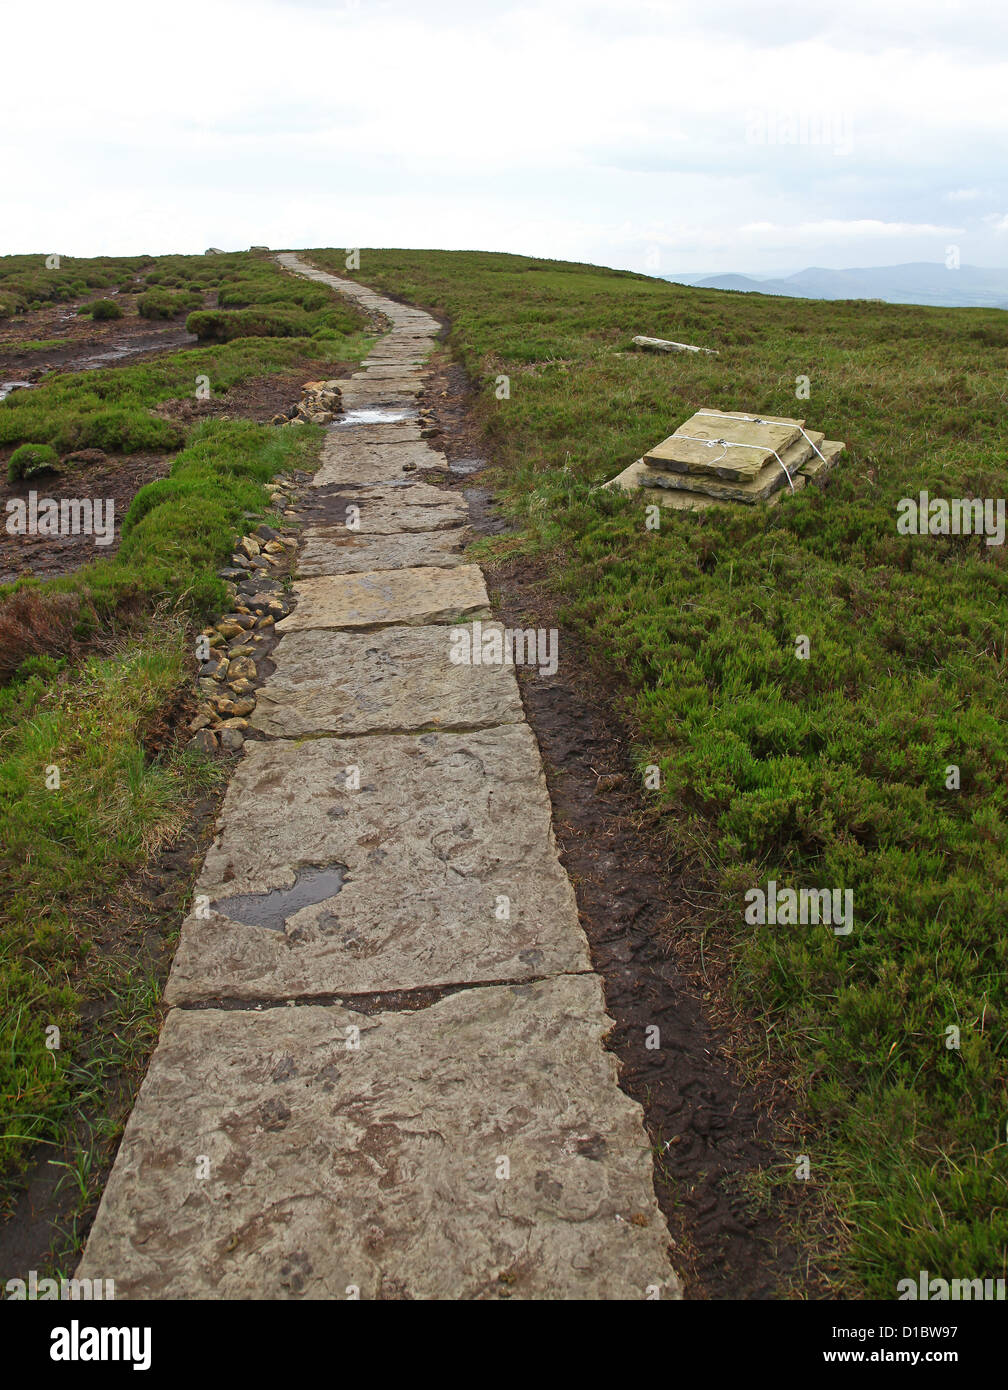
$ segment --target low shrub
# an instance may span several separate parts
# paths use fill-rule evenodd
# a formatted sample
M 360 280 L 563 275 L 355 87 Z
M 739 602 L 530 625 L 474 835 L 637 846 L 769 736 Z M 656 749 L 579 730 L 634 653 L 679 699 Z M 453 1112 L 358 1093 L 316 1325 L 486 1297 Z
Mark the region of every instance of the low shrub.
M 89 307 L 91 316 L 94 321 L 102 321 L 120 319 L 123 315 L 122 307 L 113 300 L 107 299 L 100 299 L 92 303 Z
M 108 452 L 128 453 L 179 449 L 184 441 L 184 432 L 178 424 L 150 414 L 142 408 L 119 405 L 67 418 L 59 427 L 54 442 L 63 452 L 96 447 Z
M 138 302 L 138 311 L 141 317 L 151 320 L 168 320 L 190 310 L 198 309 L 202 302 L 202 295 L 197 291 L 191 290 L 175 294 L 162 290 L 156 289 L 141 296 Z
M 66 658 L 75 648 L 74 634 L 81 613 L 82 601 L 78 593 L 47 593 L 31 587 L 13 593 L 0 604 L 0 684 L 8 681 L 26 659 L 56 653 Z
M 15 450 L 8 461 L 8 481 L 14 483 L 24 479 L 28 479 L 40 473 L 57 468 L 59 460 L 55 449 L 46 444 L 24 444 Z
M 200 342 L 226 342 L 245 337 L 276 337 L 309 336 L 313 326 L 303 311 L 279 307 L 254 306 L 238 310 L 204 310 L 191 313 L 185 322 L 187 331 L 196 335 Z

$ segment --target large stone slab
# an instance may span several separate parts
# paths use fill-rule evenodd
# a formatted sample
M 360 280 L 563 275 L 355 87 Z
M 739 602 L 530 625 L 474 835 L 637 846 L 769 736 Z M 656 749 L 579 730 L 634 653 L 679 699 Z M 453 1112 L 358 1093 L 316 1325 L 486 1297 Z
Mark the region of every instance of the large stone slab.
M 383 349 L 377 350 L 361 362 L 362 367 L 370 369 L 375 367 L 404 368 L 415 367 L 419 369 L 423 367 L 426 359 L 423 353 L 411 348 L 405 348 L 399 352 Z
M 481 571 L 477 565 L 461 565 L 450 569 L 431 566 L 309 577 L 296 581 L 297 607 L 275 627 L 279 633 L 310 628 L 350 628 L 405 624 L 409 625 L 446 622 L 461 618 L 489 616 L 489 601 Z
M 394 422 L 371 421 L 347 423 L 338 421 L 328 429 L 327 434 L 342 442 L 367 443 L 399 443 L 420 441 L 422 437 L 421 428 L 415 417 L 406 420 Z
M 775 450 L 779 453 L 800 438 L 800 431 L 805 421 L 782 417 L 751 418 L 740 412 L 722 413 L 703 409 L 697 412 L 669 437 L 644 455 L 645 463 L 657 468 L 675 471 L 709 473 L 724 479 L 746 481 L 753 479 L 773 456 Z
M 402 479 L 405 473 L 421 470 L 449 471 L 446 456 L 431 448 L 427 442 L 419 439 L 385 443 L 362 442 L 343 438 L 337 433 L 329 431 L 324 442 L 320 465 L 313 478 L 315 485 L 338 483 L 379 483 Z
M 648 468 L 641 480 L 644 487 L 694 491 L 720 499 L 753 503 L 768 500 L 772 494 L 788 485 L 810 460 L 816 457 L 814 447 L 822 446 L 825 436 L 817 431 L 809 431 L 807 438 L 800 436 L 796 442 L 780 451 L 780 458 L 773 457 L 760 471 L 747 481 L 728 481 L 712 475 L 689 472 L 680 473 L 654 468 Z
M 403 382 L 408 385 L 423 385 L 423 375 L 421 371 L 408 368 L 401 363 L 393 361 L 388 363 L 368 363 L 365 371 L 353 373 L 350 380 L 385 381 Z
M 248 742 L 227 791 L 216 837 L 209 848 L 196 891 L 210 900 L 209 916 L 196 907 L 185 923 L 165 995 L 171 1004 L 226 997 L 261 999 L 362 993 L 485 980 L 503 980 L 591 968 L 571 885 L 557 858 L 549 802 L 537 746 L 527 724 L 513 724 L 462 733 L 435 733 Z M 306 891 L 306 871 L 342 866 L 343 884 Z M 257 925 L 267 908 L 273 925 Z
M 453 567 L 463 564 L 463 547 L 470 535 L 468 528 L 458 526 L 429 532 L 408 532 L 386 535 L 362 534 L 343 527 L 307 531 L 298 558 L 297 575 L 305 577 L 430 566 Z
M 426 531 L 465 525 L 469 520 L 468 505 L 462 495 L 421 483 L 408 482 L 405 478 L 397 485 L 375 486 L 368 485 L 332 484 L 328 493 L 313 496 L 313 514 L 319 515 L 319 530 L 331 527 L 347 529 L 347 520 L 356 520 L 358 533 L 389 534 L 410 531 Z M 349 512 L 350 507 L 358 508 L 356 512 Z
M 341 394 L 343 407 L 345 411 L 367 406 L 387 405 L 391 407 L 398 405 L 412 406 L 422 392 L 422 387 L 414 384 L 405 384 L 392 381 L 378 382 L 345 380 L 341 384 Z
M 546 1299 L 641 1300 L 682 1295 L 668 1261 L 668 1233 L 655 1199 L 648 1143 L 639 1106 L 618 1089 L 616 1061 L 601 1042 L 611 1025 L 596 976 L 570 976 L 526 986 L 464 990 L 417 1011 L 364 1014 L 339 1005 L 247 1011 L 173 1011 L 166 1022 L 95 1221 L 77 1277 L 114 1278 L 118 1298 L 181 1299 Z
M 450 659 L 450 629 L 444 626 L 391 627 L 374 634 L 311 630 L 285 634 L 272 654 L 278 668 L 257 692 L 257 706 L 250 718 L 251 726 L 270 736 L 289 738 L 311 734 L 356 735 L 384 732 L 467 729 L 522 722 L 524 715 L 512 666 L 455 665 Z M 501 625 L 484 623 L 484 630 Z

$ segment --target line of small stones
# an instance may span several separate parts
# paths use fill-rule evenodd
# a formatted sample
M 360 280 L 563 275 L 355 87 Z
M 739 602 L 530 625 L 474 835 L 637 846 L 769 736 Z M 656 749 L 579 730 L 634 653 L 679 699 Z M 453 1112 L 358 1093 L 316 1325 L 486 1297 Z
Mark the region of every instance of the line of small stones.
M 224 581 L 233 608 L 201 632 L 209 647 L 209 657 L 200 663 L 197 681 L 197 710 L 188 730 L 193 734 L 188 746 L 204 753 L 241 751 L 249 726 L 248 716 L 256 709 L 255 691 L 268 674 L 261 666 L 279 640 L 274 624 L 293 610 L 297 602 L 286 586 L 295 567 L 302 513 L 297 506 L 300 486 L 311 481 L 312 474 L 299 470 L 279 476 L 266 486 L 275 506 L 292 525 L 281 531 L 262 523 L 240 538 L 230 565 L 217 572 Z

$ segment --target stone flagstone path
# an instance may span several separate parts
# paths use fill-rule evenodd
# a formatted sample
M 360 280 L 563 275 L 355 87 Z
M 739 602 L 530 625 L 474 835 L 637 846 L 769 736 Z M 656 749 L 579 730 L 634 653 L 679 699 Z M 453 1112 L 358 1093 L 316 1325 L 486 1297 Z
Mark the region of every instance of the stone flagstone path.
M 342 384 L 344 409 L 400 413 L 398 422 L 339 423 L 329 428 L 315 485 L 327 519 L 305 531 L 294 612 L 280 624 L 275 673 L 260 691 L 252 724 L 265 737 L 245 742 L 197 888 L 205 903 L 186 920 L 165 995 L 170 1009 L 94 1223 L 78 1277 L 114 1278 L 117 1297 L 186 1298 L 640 1299 L 681 1296 L 656 1198 L 641 1108 L 618 1088 L 616 1059 L 602 1045 L 610 1023 L 566 873 L 558 861 L 539 750 L 524 717 L 513 668 L 454 665 L 448 660 L 451 621 L 490 615 L 482 573 L 462 558 L 467 513 L 459 497 L 408 477 L 446 462 L 420 436 L 414 409 L 438 326 L 432 317 L 282 254 L 284 266 L 344 293 L 392 324 L 360 371 Z M 359 506 L 360 530 L 347 529 L 340 509 Z

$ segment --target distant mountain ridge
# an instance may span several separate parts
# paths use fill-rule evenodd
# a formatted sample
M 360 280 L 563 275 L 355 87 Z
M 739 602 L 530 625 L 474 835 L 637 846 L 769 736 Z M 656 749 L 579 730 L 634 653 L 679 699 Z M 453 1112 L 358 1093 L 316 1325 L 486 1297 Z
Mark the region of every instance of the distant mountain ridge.
M 1008 270 L 963 265 L 954 271 L 941 263 L 917 262 L 885 267 L 834 269 L 812 267 L 782 278 L 761 278 L 733 273 L 698 278 L 689 276 L 663 276 L 667 281 L 703 288 L 817 299 L 878 299 L 888 302 L 953 307 L 1008 308 Z

